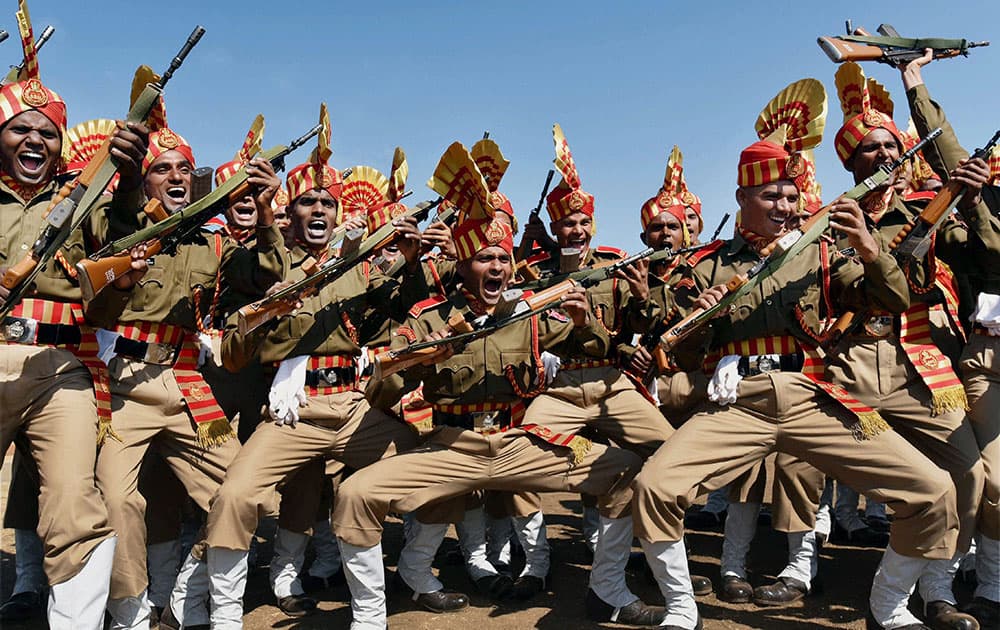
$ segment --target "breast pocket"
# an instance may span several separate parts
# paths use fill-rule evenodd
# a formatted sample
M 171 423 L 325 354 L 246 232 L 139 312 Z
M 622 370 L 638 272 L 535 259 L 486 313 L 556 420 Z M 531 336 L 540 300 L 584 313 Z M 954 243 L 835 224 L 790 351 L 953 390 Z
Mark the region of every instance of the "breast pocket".
M 133 295 L 130 306 L 133 311 L 141 312 L 147 309 L 153 310 L 154 303 L 158 297 L 163 295 L 165 283 L 165 271 L 163 267 L 158 266 L 154 265 L 149 267 L 144 275 L 137 283 L 133 290 Z
M 500 374 L 506 374 L 508 370 L 511 370 L 515 380 L 522 390 L 527 391 L 536 385 L 537 367 L 534 365 L 530 351 L 502 351 L 501 356 Z
M 481 372 L 482 368 L 476 369 L 472 355 L 468 353 L 463 353 L 454 356 L 443 364 L 438 364 L 436 371 L 442 387 L 447 389 L 450 395 L 455 396 L 465 392 L 472 388 L 480 380 L 477 372 Z

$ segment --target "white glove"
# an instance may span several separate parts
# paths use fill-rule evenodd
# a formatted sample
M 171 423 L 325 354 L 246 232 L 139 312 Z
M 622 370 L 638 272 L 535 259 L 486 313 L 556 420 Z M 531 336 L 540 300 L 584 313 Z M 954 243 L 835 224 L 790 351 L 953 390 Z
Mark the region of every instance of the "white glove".
M 283 360 L 280 364 L 274 378 L 269 394 L 269 414 L 277 425 L 286 425 L 294 427 L 299 417 L 298 408 L 306 404 L 305 384 L 308 356 L 296 356 Z
M 545 375 L 546 385 L 551 384 L 558 372 L 561 366 L 561 359 L 557 356 L 546 351 L 543 351 L 540 356 L 543 364 Z
M 708 385 L 708 396 L 711 401 L 723 406 L 736 403 L 738 386 L 742 378 L 737 370 L 741 356 L 737 355 L 727 355 L 720 360 Z
M 371 362 L 369 355 L 369 351 L 367 346 L 361 346 L 357 361 L 357 374 L 360 375 L 364 374 L 365 370 Z
M 98 346 L 98 357 L 108 366 L 111 360 L 116 356 L 115 347 L 117 339 L 121 336 L 119 333 L 103 329 L 96 329 L 96 335 Z
M 201 332 L 198 336 L 200 344 L 198 361 L 197 362 L 197 367 L 201 368 L 205 363 L 213 360 L 214 354 L 212 346 L 213 340 L 211 335 L 207 333 Z
M 987 293 L 979 293 L 977 301 L 977 306 L 972 317 L 973 321 L 987 328 L 990 333 L 995 334 L 1000 333 L 1000 296 Z

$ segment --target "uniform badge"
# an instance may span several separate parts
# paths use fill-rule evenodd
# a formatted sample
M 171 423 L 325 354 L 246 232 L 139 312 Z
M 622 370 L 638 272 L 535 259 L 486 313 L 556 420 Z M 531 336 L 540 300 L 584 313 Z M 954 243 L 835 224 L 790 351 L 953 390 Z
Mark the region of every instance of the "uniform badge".
M 550 310 L 547 315 L 548 318 L 561 323 L 566 323 L 570 320 L 565 314 L 558 311 Z
M 274 199 L 274 203 L 279 207 L 283 206 L 287 206 L 289 202 L 288 194 L 283 188 L 279 188 L 275 195 Z
M 834 397 L 840 399 L 847 397 L 848 393 L 846 389 L 839 385 L 833 384 L 828 388 L 828 392 Z
M 490 204 L 495 208 L 500 208 L 503 204 L 504 200 L 502 194 L 497 191 L 490 192 Z
M 575 211 L 579 211 L 586 205 L 586 201 L 583 192 L 582 194 L 579 190 L 575 190 L 571 193 L 568 204 L 571 209 Z
M 697 199 L 694 194 L 689 191 L 684 191 L 681 195 L 680 199 L 684 205 L 690 206 L 696 203 Z
M 327 168 L 323 168 L 321 172 L 321 188 L 328 188 L 334 185 L 335 181 L 334 175 L 332 174 L 331 170 Z
M 864 112 L 863 119 L 864 124 L 869 127 L 878 127 L 882 125 L 884 121 L 883 114 L 873 109 L 869 109 Z
M 667 208 L 671 207 L 673 199 L 671 195 L 665 191 L 661 191 L 657 197 L 657 205 L 663 208 Z
M 415 342 L 417 337 L 415 332 L 412 328 L 405 326 L 401 326 L 396 329 L 395 334 L 401 336 L 405 338 L 411 343 Z
M 485 234 L 486 238 L 490 245 L 495 245 L 503 241 L 506 236 L 506 231 L 503 225 L 495 220 L 493 220 L 486 229 Z
M 936 370 L 939 366 L 939 359 L 929 350 L 922 350 L 918 356 L 918 361 L 929 370 Z
M 168 150 L 176 148 L 180 143 L 179 139 L 176 134 L 166 127 L 159 132 L 156 142 L 159 147 Z
M 402 204 L 396 203 L 392 205 L 390 211 L 390 216 L 393 218 L 397 218 L 401 216 L 406 213 L 406 207 Z
M 22 92 L 22 99 L 29 107 L 38 108 L 49 104 L 49 97 L 45 89 L 38 79 L 32 78 L 27 81 Z
M 795 153 L 789 156 L 789 158 L 786 163 L 785 170 L 786 176 L 791 179 L 795 179 L 804 173 L 804 165 L 801 154 Z
M 204 390 L 201 386 L 197 385 L 192 385 L 189 395 L 192 399 L 196 401 L 200 401 L 204 400 L 207 396 Z

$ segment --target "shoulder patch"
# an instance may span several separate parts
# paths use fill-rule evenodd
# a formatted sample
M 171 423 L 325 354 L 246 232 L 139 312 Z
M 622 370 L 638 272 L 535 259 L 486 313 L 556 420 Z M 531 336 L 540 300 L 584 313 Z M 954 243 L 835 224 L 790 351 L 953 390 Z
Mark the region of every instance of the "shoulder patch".
M 724 245 L 726 241 L 719 239 L 707 245 L 701 249 L 686 255 L 686 259 L 689 265 L 693 267 L 706 257 L 716 252 Z
M 525 263 L 528 265 L 536 264 L 542 262 L 551 258 L 551 254 L 547 251 L 542 251 L 532 255 L 525 259 Z
M 550 310 L 546 312 L 546 318 L 562 323 L 567 323 L 569 320 L 568 316 L 561 312 L 556 310 Z
M 599 246 L 594 249 L 596 254 L 609 255 L 613 256 L 620 259 L 628 256 L 627 252 L 621 249 L 615 247 L 605 246 Z
M 446 296 L 438 295 L 417 303 L 410 309 L 409 314 L 414 317 L 418 316 L 423 312 L 446 301 Z
M 416 340 L 416 334 L 414 330 L 410 327 L 406 326 L 401 326 L 396 329 L 394 334 L 398 336 L 402 336 L 406 338 L 409 343 L 414 343 Z
M 904 195 L 904 201 L 909 202 L 913 202 L 928 201 L 932 199 L 936 196 L 936 193 L 931 191 L 913 191 L 915 192 L 910 192 Z

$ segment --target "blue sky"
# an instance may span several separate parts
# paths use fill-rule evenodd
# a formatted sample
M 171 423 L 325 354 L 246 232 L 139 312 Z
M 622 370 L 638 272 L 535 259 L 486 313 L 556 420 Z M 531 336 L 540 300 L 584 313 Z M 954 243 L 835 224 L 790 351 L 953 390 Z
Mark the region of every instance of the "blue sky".
M 911 0 L 905 3 L 725 2 L 426 2 L 256 1 L 84 2 L 30 0 L 35 32 L 52 23 L 58 32 L 39 56 L 43 81 L 67 100 L 71 124 L 93 117 L 124 117 L 132 74 L 140 62 L 162 71 L 195 24 L 205 25 L 207 34 L 166 89 L 169 124 L 192 142 L 199 164 L 214 165 L 232 158 L 255 114 L 264 113 L 267 123 L 264 147 L 286 142 L 314 125 L 321 99 L 331 108 L 335 167 L 369 164 L 387 173 L 395 145 L 403 146 L 409 158 L 413 201 L 435 196 L 423 185 L 444 149 L 456 139 L 470 146 L 488 129 L 512 164 L 501 185 L 522 219 L 535 204 L 552 158 L 551 124 L 560 122 L 574 152 L 585 188 L 597 196 L 598 241 L 632 250 L 638 248 L 639 206 L 657 191 L 671 145 L 682 148 L 689 187 L 703 199 L 707 232 L 733 207 L 738 153 L 755 138 L 752 125 L 760 109 L 782 86 L 809 75 L 823 81 L 831 98 L 826 137 L 818 152 L 818 176 L 828 200 L 851 185 L 835 156 L 831 141 L 842 120 L 833 85 L 835 68 L 815 43 L 817 35 L 842 33 L 847 17 L 872 31 L 884 21 L 905 35 L 997 40 L 993 47 L 974 50 L 970 58 L 938 61 L 924 72 L 931 91 L 946 110 L 966 149 L 985 142 L 1000 123 L 996 74 L 1000 64 L 1000 3 Z M 897 70 L 869 62 L 864 71 L 887 85 L 896 102 L 896 121 L 905 128 L 908 113 Z M 10 64 L 19 58 L 13 0 L 5 0 L 0 26 L 13 35 L 0 49 Z M 290 158 L 289 167 L 306 158 L 304 149 Z M 120 25 L 132 19 L 134 31 Z

